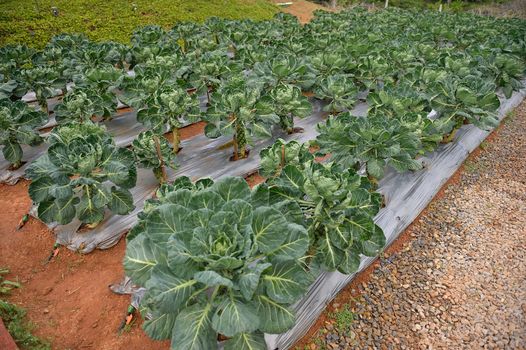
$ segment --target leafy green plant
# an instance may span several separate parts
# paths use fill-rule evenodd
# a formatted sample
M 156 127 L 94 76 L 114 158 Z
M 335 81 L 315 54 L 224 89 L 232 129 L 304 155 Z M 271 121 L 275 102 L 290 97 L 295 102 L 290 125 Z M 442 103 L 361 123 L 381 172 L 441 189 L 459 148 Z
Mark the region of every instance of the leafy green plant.
M 84 91 L 80 89 L 75 89 L 68 92 L 63 98 L 61 103 L 56 106 L 54 110 L 56 121 L 60 124 L 76 122 L 82 123 L 91 121 L 95 117 L 102 117 L 105 112 L 103 99 L 96 95 L 94 91 L 88 90 Z
M 102 117 L 105 119 L 110 119 L 112 115 L 116 112 L 118 101 L 115 91 L 122 77 L 122 71 L 111 66 L 104 66 L 102 67 L 89 69 L 84 74 L 76 75 L 74 77 L 75 87 L 87 93 L 93 99 L 97 101 L 98 109 L 102 110 Z
M 351 79 L 344 75 L 339 74 L 337 75 L 332 75 L 321 81 L 315 91 L 315 96 L 321 99 L 327 100 L 328 104 L 322 109 L 333 114 L 337 114 L 346 110 L 351 110 L 357 100 L 358 89 L 354 85 Z
M 303 96 L 300 89 L 292 85 L 281 84 L 269 91 L 268 94 L 262 96 L 256 105 L 257 113 L 263 115 L 270 115 L 277 116 L 280 121 L 280 125 L 283 130 L 290 134 L 296 131 L 294 127 L 294 117 L 303 118 L 309 116 L 312 112 L 312 106 L 307 97 Z
M 2 151 L 5 159 L 10 162 L 13 168 L 17 168 L 21 165 L 23 154 L 21 144 L 34 146 L 42 142 L 42 138 L 36 129 L 40 126 L 44 125 L 48 120 L 48 116 L 43 112 L 35 110 L 23 102 L 19 101 L 13 102 L 9 100 L 0 101 L 0 145 L 3 145 Z
M 31 198 L 38 206 L 38 218 L 47 223 L 56 222 L 60 224 L 66 224 L 70 222 L 76 217 L 82 222 L 94 226 L 103 220 L 106 208 L 116 214 L 123 215 L 128 213 L 134 208 L 132 196 L 128 189 L 134 187 L 136 182 L 136 171 L 133 153 L 129 149 L 116 147 L 111 137 L 103 127 L 87 122 L 82 124 L 69 124 L 55 128 L 46 141 L 50 144 L 48 152 L 32 163 L 27 169 L 26 174 L 32 181 L 29 187 L 29 194 Z
M 192 68 L 192 72 L 189 79 L 192 86 L 197 89 L 197 93 L 202 94 L 206 94 L 208 103 L 210 103 L 210 91 L 218 88 L 221 82 L 221 78 L 231 71 L 228 61 L 228 57 L 222 52 L 211 52 L 199 58 L 196 63 Z
M 285 142 L 283 139 L 278 139 L 270 146 L 261 150 L 260 155 L 261 160 L 259 172 L 263 177 L 275 177 L 279 176 L 286 165 L 290 165 L 299 166 L 314 159 L 314 156 L 309 151 L 307 143 L 300 143 L 296 141 Z
M 320 152 L 324 154 L 331 154 L 331 159 L 343 165 L 355 168 L 365 165 L 367 174 L 374 180 L 383 178 L 385 165 L 390 165 L 398 171 L 403 172 L 410 170 L 417 170 L 422 168 L 422 164 L 414 158 L 422 148 L 418 135 L 395 119 L 391 119 L 375 117 L 364 118 L 353 116 L 348 113 L 339 116 L 329 118 L 326 124 L 318 124 L 319 135 L 315 141 L 320 148 Z
M 514 90 L 518 90 L 523 87 L 521 80 L 523 78 L 526 71 L 526 63 L 511 55 L 499 54 L 492 58 L 490 68 L 495 75 L 495 81 L 496 85 L 502 88 L 506 98 L 510 98 Z
M 430 104 L 423 94 L 406 86 L 388 87 L 371 93 L 366 97 L 369 105 L 368 115 L 371 117 L 386 118 L 394 118 L 398 120 L 404 128 L 408 129 L 417 134 L 419 138 L 424 150 L 429 152 L 435 150 L 438 144 L 443 138 L 441 127 L 438 123 L 428 118 L 431 109 Z
M 429 103 L 424 94 L 407 86 L 399 86 L 393 87 L 387 87 L 381 90 L 371 92 L 367 97 L 368 107 L 369 105 L 368 115 L 381 115 L 392 118 L 396 118 L 405 113 L 411 113 L 428 114 L 431 110 Z
M 143 167 L 152 169 L 155 176 L 160 183 L 167 182 L 166 167 L 169 167 L 175 169 L 176 165 L 175 160 L 176 159 L 175 155 L 172 151 L 171 146 L 165 138 L 151 131 L 147 131 L 139 134 L 132 144 L 133 150 L 137 163 Z
M 179 180 L 180 186 L 165 187 L 163 193 L 142 217 L 134 236 L 128 243 L 124 263 L 126 273 L 135 282 L 148 290 L 141 304 L 141 314 L 152 316 L 144 322 L 144 331 L 154 339 L 171 339 L 173 349 L 210 349 L 216 347 L 218 335 L 226 336 L 225 349 L 266 349 L 263 333 L 281 333 L 294 325 L 295 317 L 289 306 L 301 297 L 312 279 L 301 262 L 308 247 L 308 232 L 301 226 L 302 218 L 300 209 L 294 201 L 270 202 L 267 193 L 250 189 L 244 179 L 228 177 L 214 183 L 210 181 L 188 186 L 189 179 Z
M 367 179 L 358 175 L 355 171 L 331 162 L 324 164 L 316 162 L 305 146 L 301 146 L 294 142 L 287 144 L 279 141 L 261 154 L 264 174 L 275 174 L 266 181 L 270 198 L 291 199 L 298 203 L 306 220 L 311 242 L 310 250 L 315 255 L 311 266 L 318 266 L 327 271 L 337 270 L 348 275 L 358 270 L 361 255 L 376 256 L 385 243 L 385 238 L 381 229 L 375 225 L 373 219 L 380 207 L 382 197 L 376 193 L 371 193 L 371 185 Z M 279 163 L 275 160 L 281 151 L 282 158 Z
M 190 94 L 184 89 L 177 86 L 152 86 L 153 93 L 146 97 L 137 113 L 137 120 L 142 123 L 158 134 L 164 133 L 167 127 L 172 135 L 173 154 L 177 153 L 180 148 L 180 139 L 178 129 L 182 126 L 185 121 L 190 122 L 196 122 L 199 118 L 200 114 L 198 98 L 193 94 Z
M 338 51 L 333 51 L 329 52 L 324 52 L 316 53 L 308 57 L 308 67 L 316 77 L 316 84 L 315 86 L 319 85 L 322 81 L 330 76 L 335 75 L 341 74 L 344 72 L 349 71 L 352 66 L 351 62 L 346 56 L 344 52 Z
M 308 89 L 314 82 L 314 76 L 309 73 L 307 65 L 300 60 L 292 56 L 279 55 L 267 61 L 255 63 L 252 74 L 256 77 L 257 81 L 265 87 L 273 88 L 283 84 L 288 84 L 295 85 L 303 89 Z
M 233 143 L 234 149 L 233 160 L 237 160 L 248 156 L 247 145 L 251 142 L 253 138 L 271 138 L 271 126 L 280 122 L 279 117 L 271 115 L 259 115 L 257 111 L 257 103 L 261 97 L 261 89 L 248 86 L 243 77 L 238 77 L 233 79 L 223 86 L 221 90 L 217 92 L 212 100 L 212 104 L 203 117 L 207 124 L 205 128 L 205 135 L 211 138 L 216 138 L 222 135 L 233 135 Z
M 36 99 L 41 108 L 48 114 L 48 105 L 47 100 L 57 94 L 55 90 L 64 87 L 65 83 L 62 79 L 61 74 L 55 69 L 48 67 L 34 67 L 36 68 L 25 69 L 21 71 L 21 79 L 24 83 L 27 90 L 33 90 L 35 93 Z
M 457 129 L 466 122 L 468 122 L 484 130 L 489 130 L 498 125 L 498 120 L 496 111 L 501 104 L 495 92 L 495 85 L 476 77 L 469 76 L 461 81 L 451 78 L 437 81 L 430 89 L 435 92 L 431 99 L 431 107 L 439 113 L 440 117 L 436 122 L 437 127 L 445 134 L 450 134 L 448 138 L 451 140 Z

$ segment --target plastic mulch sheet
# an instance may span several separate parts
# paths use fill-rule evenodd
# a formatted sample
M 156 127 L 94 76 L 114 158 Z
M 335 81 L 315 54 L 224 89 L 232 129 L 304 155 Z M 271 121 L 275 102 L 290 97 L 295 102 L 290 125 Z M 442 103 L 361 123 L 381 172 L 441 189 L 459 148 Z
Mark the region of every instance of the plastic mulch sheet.
M 379 191 L 386 197 L 386 207 L 382 209 L 374 220 L 384 231 L 387 241 L 387 246 L 391 244 L 413 221 L 429 203 L 443 185 L 455 172 L 471 152 L 475 150 L 490 133 L 479 129 L 472 125 L 465 125 L 458 132 L 454 142 L 441 146 L 435 151 L 422 159 L 425 165 L 423 170 L 416 172 L 398 173 L 391 168 L 379 184 Z M 269 349 L 288 349 L 305 334 L 331 300 L 337 295 L 339 291 L 351 282 L 357 274 L 369 266 L 376 258 L 362 257 L 361 265 L 357 273 L 350 275 L 344 275 L 338 272 L 322 273 L 311 286 L 306 294 L 294 307 L 297 318 L 296 325 L 287 332 L 277 335 L 266 334 L 265 338 Z M 519 92 L 515 92 L 510 99 L 502 99 L 498 114 L 501 121 L 513 108 L 519 105 L 526 95 L 526 88 Z
M 199 135 L 191 139 L 182 141 L 181 145 L 182 149 L 177 157 L 178 167 L 175 172 L 167 168 L 169 181 L 173 181 L 176 177 L 184 175 L 194 180 L 204 177 L 209 177 L 215 179 L 225 176 L 247 176 L 257 171 L 260 161 L 259 152 L 280 137 L 286 140 L 296 140 L 303 142 L 314 139 L 317 134 L 315 127 L 317 123 L 323 121 L 322 103 L 314 99 L 314 113 L 309 117 L 295 120 L 295 126 L 305 129 L 302 133 L 297 133 L 289 135 L 276 132 L 272 139 L 257 141 L 250 149 L 250 154 L 248 158 L 232 162 L 229 159 L 232 153 L 232 147 L 221 147 L 232 140 L 228 137 L 222 137 L 215 139 L 210 139 L 203 135 Z M 108 249 L 117 243 L 124 233 L 128 231 L 137 221 L 137 215 L 143 208 L 144 200 L 151 197 L 157 189 L 158 183 L 150 169 L 138 169 L 137 186 L 131 189 L 134 200 L 135 209 L 129 215 L 108 215 L 95 229 L 85 232 L 79 233 L 80 222 L 75 220 L 67 225 L 55 227 L 55 231 L 58 243 L 66 246 L 70 249 L 86 253 L 96 249 Z M 365 115 L 367 107 L 366 103 L 360 103 L 353 112 L 360 115 Z

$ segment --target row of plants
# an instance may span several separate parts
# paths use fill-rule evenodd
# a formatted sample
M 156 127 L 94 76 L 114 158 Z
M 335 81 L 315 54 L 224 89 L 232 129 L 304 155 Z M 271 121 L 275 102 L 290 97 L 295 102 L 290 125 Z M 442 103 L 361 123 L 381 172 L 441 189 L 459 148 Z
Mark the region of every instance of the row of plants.
M 480 120 L 484 127 L 492 121 L 484 112 L 496 101 L 492 95 L 480 105 L 476 90 L 482 86 L 488 94 L 500 90 L 508 96 L 521 86 L 519 81 L 524 72 L 524 21 L 491 19 L 464 14 L 453 15 L 401 12 L 395 9 L 371 14 L 359 11 L 330 14 L 320 13 L 309 25 L 301 26 L 294 17 L 281 14 L 271 21 L 229 21 L 211 18 L 203 24 L 179 23 L 170 32 L 154 25 L 145 27 L 134 32 L 130 45 L 109 42 L 95 43 L 80 35 L 59 35 L 40 51 L 19 45 L 0 48 L 0 99 L 18 101 L 27 91 L 34 90 L 41 112 L 48 113 L 48 99 L 61 90 L 65 95 L 55 109 L 56 120 L 60 123 L 109 120 L 114 116 L 119 101 L 136 109 L 140 121 L 157 133 L 171 130 L 174 138 L 173 151 L 179 150 L 177 128 L 186 122 L 204 120 L 209 124 L 206 134 L 212 138 L 223 134 L 234 135 L 234 159 L 247 156 L 246 145 L 256 138 L 269 137 L 273 125 L 294 133 L 293 118 L 309 115 L 310 106 L 302 91 L 327 102 L 325 109 L 334 115 L 350 109 L 368 93 L 404 87 L 409 95 L 423 95 L 423 111 L 437 110 L 449 123 L 439 131 L 452 132 L 466 120 L 471 122 Z M 16 167 L 22 161 L 22 144 L 33 144 L 37 141 L 11 134 L 2 138 L 4 156 Z M 198 95 L 207 95 L 207 113 L 199 110 Z M 10 128 L 42 126 L 27 125 L 13 118 Z M 18 109 L 15 105 L 5 103 L 4 109 Z
M 301 26 L 294 17 L 281 14 L 269 22 L 209 20 L 202 25 L 181 22 L 168 32 L 152 25 L 134 32 L 131 46 L 107 43 L 95 44 L 80 36 L 66 35 L 55 38 L 43 51 L 35 52 L 19 47 L 3 48 L 9 59 L 2 58 L 1 135 L 5 158 L 20 166 L 22 144 L 36 144 L 43 141 L 36 128 L 48 121 L 47 102 L 56 82 L 65 93 L 54 112 L 58 125 L 47 138 L 48 152 L 27 167 L 27 175 L 32 181 L 29 192 L 43 221 L 65 224 L 76 218 L 92 227 L 103 219 L 107 210 L 124 216 L 134 208 L 131 191 L 137 180 L 136 165 L 151 168 L 162 184 L 153 199 L 147 201 L 137 224 L 129 234 L 124 267 L 133 281 L 149 290 L 141 304 L 145 331 L 154 339 L 171 338 L 173 349 L 213 349 L 218 339 L 226 339 L 226 349 L 265 349 L 263 333 L 281 333 L 296 322 L 291 308 L 321 271 L 338 271 L 347 275 L 358 269 L 361 255 L 374 256 L 382 249 L 386 238 L 373 220 L 383 202 L 375 188 L 387 165 L 401 172 L 421 169 L 420 156 L 453 139 L 456 131 L 468 122 L 488 131 L 498 123 L 496 111 L 500 105 L 498 92 L 509 97 L 525 73 L 526 21 L 499 20 L 462 14 L 415 13 L 392 9 L 371 14 L 360 10 L 332 14 L 319 12 L 308 25 Z M 267 180 L 251 190 L 243 178 L 203 179 L 194 183 L 184 176 L 165 184 L 167 166 L 174 167 L 179 145 L 178 128 L 186 122 L 206 121 L 205 134 L 209 137 L 232 136 L 233 161 L 249 156 L 249 146 L 256 140 L 299 131 L 293 120 L 312 114 L 311 96 L 322 101 L 328 120 L 318 125 L 319 136 L 308 145 L 279 140 L 261 152 L 260 172 Z M 137 110 L 137 119 L 148 128 L 127 148 L 117 146 L 103 124 L 114 116 L 118 100 Z M 35 91 L 40 110 L 18 100 L 24 85 Z M 367 117 L 353 116 L 350 111 L 359 100 L 369 103 Z M 43 73 L 29 84 L 22 78 L 47 69 L 54 84 Z M 198 96 L 205 98 L 206 106 L 200 105 Z M 163 137 L 168 130 L 172 143 Z

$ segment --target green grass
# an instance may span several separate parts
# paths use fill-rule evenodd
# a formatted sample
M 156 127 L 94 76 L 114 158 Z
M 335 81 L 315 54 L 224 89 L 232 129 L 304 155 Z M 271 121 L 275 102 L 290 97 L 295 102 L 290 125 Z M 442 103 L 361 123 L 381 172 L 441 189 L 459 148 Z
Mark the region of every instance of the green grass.
M 446 0 L 438 1 L 440 0 L 389 0 L 389 6 L 407 9 L 421 10 L 425 9 L 434 10 L 438 10 L 440 3 L 443 5 L 443 11 L 448 11 L 455 12 L 475 10 L 479 8 L 489 6 L 498 7 L 504 4 L 524 1 L 522 0 L 454 0 L 448 5 Z M 350 6 L 360 4 L 374 4 L 379 8 L 383 8 L 386 0 L 339 0 L 338 3 L 341 6 Z
M 42 340 L 31 333 L 34 327 L 31 323 L 26 320 L 26 311 L 18 306 L 6 301 L 0 300 L 0 315 L 8 331 L 20 349 L 25 350 L 51 350 L 51 347 L 48 342 Z
M 42 340 L 31 333 L 35 326 L 26 320 L 26 312 L 23 308 L 4 300 L 0 299 L 0 319 L 2 319 L 6 328 L 19 348 L 23 350 L 51 350 L 51 345 L 47 342 Z M 18 288 L 21 286 L 16 282 L 5 280 L 3 276 L 9 272 L 9 270 L 4 268 L 0 268 L 0 297 L 2 296 L 9 295 L 14 288 Z
M 340 333 L 345 333 L 349 331 L 350 327 L 353 322 L 355 318 L 355 314 L 353 313 L 349 304 L 344 304 L 342 308 L 328 314 L 330 319 L 334 320 L 334 326 L 336 330 Z
M 0 46 L 11 43 L 22 43 L 39 48 L 45 46 L 52 36 L 62 33 L 85 33 L 90 39 L 98 41 L 107 40 L 113 40 L 125 43 L 129 42 L 130 35 L 136 27 L 149 24 L 157 24 L 169 29 L 178 21 L 190 21 L 203 22 L 207 17 L 215 16 L 233 19 L 249 18 L 259 20 L 271 18 L 279 9 L 266 0 L 134 0 L 130 1 L 118 0 L 35 0 L 28 1 L 12 0 L 1 0 L 0 5 Z M 52 13 L 52 6 L 57 7 L 59 13 L 56 18 Z

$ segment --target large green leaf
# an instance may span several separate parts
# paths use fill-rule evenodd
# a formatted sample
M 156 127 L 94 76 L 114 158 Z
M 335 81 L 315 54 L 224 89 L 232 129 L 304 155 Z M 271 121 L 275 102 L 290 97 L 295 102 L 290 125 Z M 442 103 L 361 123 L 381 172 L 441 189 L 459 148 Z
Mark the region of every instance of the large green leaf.
M 232 287 L 233 285 L 232 281 L 220 275 L 214 271 L 202 271 L 194 274 L 194 279 L 199 282 L 204 284 L 209 287 L 221 286 Z
M 281 260 L 290 260 L 299 259 L 305 256 L 310 244 L 307 231 L 303 226 L 291 223 L 287 225 L 287 229 L 288 233 L 287 238 L 278 248 L 270 253 L 274 258 Z
M 284 241 L 287 237 L 283 233 L 287 228 L 287 222 L 281 213 L 274 208 L 266 207 L 260 207 L 255 210 L 253 214 L 252 229 L 255 235 L 255 238 L 260 250 L 267 253 L 277 249 Z
M 219 333 L 229 337 L 235 336 L 236 334 L 243 333 L 249 333 L 258 329 L 259 325 L 259 317 L 256 308 L 252 305 L 239 300 L 232 294 L 226 296 L 218 306 L 212 318 L 212 327 Z
M 151 277 L 151 273 L 154 267 L 158 265 L 161 260 L 165 259 L 165 258 L 150 240 L 143 235 L 139 235 L 127 243 L 126 252 L 123 263 L 126 274 L 128 276 L 137 284 L 144 285 Z
M 148 336 L 153 339 L 158 340 L 163 340 L 171 338 L 175 323 L 177 315 L 176 313 L 165 313 L 163 314 L 155 315 L 150 319 L 146 319 L 143 325 L 143 329 Z
M 266 350 L 267 346 L 263 334 L 259 332 L 254 333 L 241 333 L 236 335 L 232 338 L 226 341 L 225 346 L 225 350 Z
M 225 177 L 215 182 L 212 188 L 215 191 L 226 201 L 229 201 L 233 199 L 248 199 L 250 195 L 250 189 L 247 183 L 242 178 L 238 177 Z
M 296 321 L 294 313 L 285 306 L 264 295 L 258 295 L 255 299 L 258 315 L 259 313 L 261 322 L 259 328 L 262 332 L 274 334 L 282 333 L 292 327 Z
M 212 308 L 210 304 L 201 305 L 199 304 L 195 304 L 181 311 L 177 316 L 171 342 L 172 348 L 176 349 L 199 350 L 210 350 L 217 346 L 217 334 L 212 327 L 211 316 L 212 318 Z
M 151 213 L 146 223 L 146 226 L 153 239 L 157 242 L 166 242 L 171 235 L 186 230 L 189 223 L 188 217 L 191 211 L 185 207 L 175 204 L 165 204 L 158 207 L 155 211 Z
M 21 145 L 16 142 L 10 140 L 3 144 L 5 145 L 4 146 L 2 150 L 5 158 L 5 159 L 9 161 L 10 163 L 15 164 L 19 162 L 22 158 L 23 151 L 22 150 Z
M 117 214 L 122 215 L 126 214 L 130 212 L 135 208 L 133 202 L 133 198 L 130 192 L 126 189 L 113 186 L 111 190 L 111 199 L 108 205 L 109 209 L 113 212 Z
M 156 309 L 165 313 L 177 313 L 180 309 L 187 301 L 196 288 L 197 280 L 180 278 L 176 276 L 164 266 L 156 266 L 151 272 L 150 278 L 145 285 L 148 290 L 148 294 L 152 296 L 152 300 L 156 305 Z
M 258 264 L 254 267 L 248 266 L 245 272 L 240 275 L 238 282 L 240 291 L 245 299 L 248 301 L 252 300 L 252 298 L 259 284 L 260 280 L 261 273 L 266 269 L 273 265 L 269 263 Z
M 50 199 L 51 197 L 50 191 L 55 185 L 54 181 L 48 177 L 43 177 L 31 182 L 28 189 L 29 195 L 34 202 L 43 202 Z
M 291 303 L 298 299 L 305 291 L 305 286 L 308 282 L 308 278 L 302 267 L 297 263 L 293 261 L 285 261 L 276 263 L 261 277 L 267 293 L 270 298 L 275 301 L 281 303 Z

